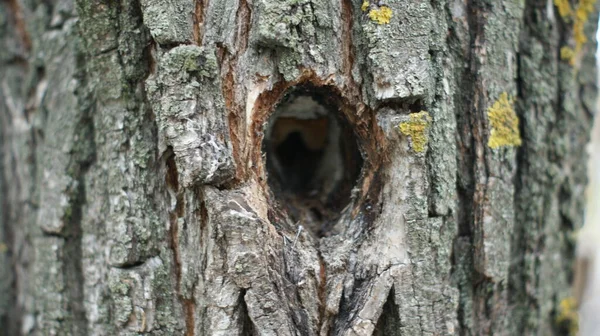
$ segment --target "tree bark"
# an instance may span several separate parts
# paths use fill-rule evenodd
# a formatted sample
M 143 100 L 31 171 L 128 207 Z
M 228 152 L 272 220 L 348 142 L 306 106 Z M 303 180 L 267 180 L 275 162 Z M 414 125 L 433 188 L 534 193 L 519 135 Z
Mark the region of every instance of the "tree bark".
M 0 335 L 564 335 L 573 321 L 561 318 L 560 302 L 568 297 L 574 258 L 574 231 L 582 225 L 587 142 L 596 99 L 595 34 L 599 12 L 592 0 L 463 1 L 287 0 L 139 0 L 6 0 L 0 3 L 0 160 Z M 304 169 L 287 168 L 276 150 L 279 114 L 312 145 L 291 150 Z M 313 98 L 325 112 L 317 120 L 279 111 L 302 95 Z M 305 183 L 286 185 L 290 173 L 302 181 L 331 182 L 318 201 L 304 194 Z M 317 122 L 330 133 L 316 134 Z

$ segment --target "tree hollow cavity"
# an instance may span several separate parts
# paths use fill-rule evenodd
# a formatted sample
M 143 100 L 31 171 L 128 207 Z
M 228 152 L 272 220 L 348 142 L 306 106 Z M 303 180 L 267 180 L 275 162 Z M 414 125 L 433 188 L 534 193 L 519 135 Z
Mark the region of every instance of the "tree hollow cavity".
M 267 123 L 263 145 L 263 150 L 266 155 L 268 182 L 280 206 L 285 210 L 292 220 L 310 230 L 317 236 L 330 235 L 335 224 L 352 200 L 351 194 L 361 172 L 363 161 L 354 132 L 341 110 L 340 97 L 325 88 L 294 88 L 274 108 Z

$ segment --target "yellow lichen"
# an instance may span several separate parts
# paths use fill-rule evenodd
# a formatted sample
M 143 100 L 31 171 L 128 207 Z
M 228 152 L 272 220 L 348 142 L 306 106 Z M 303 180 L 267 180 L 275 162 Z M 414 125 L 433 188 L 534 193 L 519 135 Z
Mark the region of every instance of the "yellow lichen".
M 563 57 L 563 52 L 561 48 L 561 58 L 564 60 L 568 60 L 571 65 L 575 65 L 575 56 L 580 54 L 587 40 L 584 29 L 586 24 L 589 19 L 589 15 L 594 11 L 594 5 L 597 0 L 580 0 L 577 4 L 575 11 L 572 10 L 568 0 L 554 0 L 554 4 L 558 9 L 559 13 L 564 20 L 573 20 L 573 36 L 575 43 L 575 47 L 570 58 Z
M 490 107 L 489 107 L 487 112 L 491 127 L 491 134 L 487 145 L 491 148 L 498 148 L 504 146 L 520 146 L 522 141 L 521 140 L 519 132 L 519 120 L 513 108 L 514 100 L 509 98 L 507 93 L 503 92 L 495 103 Z
M 569 62 L 573 59 L 575 55 L 575 51 L 571 48 L 567 46 L 565 46 L 561 48 L 560 52 L 560 56 L 562 60 L 569 61 Z
M 8 246 L 6 244 L 2 243 L 0 243 L 0 253 L 3 253 L 7 251 L 8 250 Z
M 558 8 L 559 14 L 561 17 L 565 18 L 569 18 L 572 14 L 573 13 L 569 0 L 554 0 L 554 5 Z
M 555 321 L 559 324 L 564 324 L 568 327 L 569 335 L 577 335 L 578 331 L 578 324 L 577 303 L 574 297 L 569 297 L 562 300 L 559 305 L 559 313 Z
M 415 113 L 410 114 L 409 121 L 400 123 L 399 129 L 403 135 L 409 136 L 412 142 L 412 147 L 414 151 L 418 152 L 422 152 L 425 150 L 428 139 L 427 134 L 427 130 L 432 119 L 426 111 L 421 111 L 421 112 Z
M 370 5 L 369 1 L 364 1 L 361 6 L 361 10 L 364 12 L 368 9 Z
M 594 5 L 596 0 L 580 0 L 576 10 L 574 26 L 573 25 L 575 44 L 576 42 L 575 53 L 578 55 L 583 48 L 583 45 L 587 42 L 587 38 L 585 34 L 584 27 L 588 20 L 590 15 L 594 10 Z
M 381 6 L 380 8 L 376 9 L 371 9 L 368 14 L 371 20 L 376 22 L 379 24 L 387 24 L 389 23 L 392 16 L 392 9 L 386 6 Z M 363 5 L 364 7 L 364 2 Z

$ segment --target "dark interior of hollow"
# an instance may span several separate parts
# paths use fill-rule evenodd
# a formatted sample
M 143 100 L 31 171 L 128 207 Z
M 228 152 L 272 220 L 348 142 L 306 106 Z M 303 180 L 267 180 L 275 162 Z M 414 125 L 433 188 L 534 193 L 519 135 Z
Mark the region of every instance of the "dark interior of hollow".
M 340 110 L 337 97 L 329 92 L 320 92 L 316 89 L 298 89 L 287 94 L 275 108 L 270 117 L 263 142 L 263 150 L 266 154 L 268 182 L 279 204 L 287 213 L 294 222 L 310 230 L 318 237 L 329 235 L 333 226 L 343 210 L 351 201 L 352 190 L 357 183 L 362 167 L 363 161 L 354 132 Z M 321 115 L 308 117 L 301 111 L 293 115 L 286 109 L 288 105 L 302 106 L 299 102 L 309 98 L 320 106 Z
M 310 192 L 311 181 L 316 171 L 324 153 L 324 150 L 315 150 L 308 148 L 300 132 L 295 131 L 289 134 L 282 143 L 274 147 L 274 153 L 275 157 L 279 162 L 283 169 L 282 174 L 279 175 L 281 186 L 284 190 L 300 194 L 305 194 Z

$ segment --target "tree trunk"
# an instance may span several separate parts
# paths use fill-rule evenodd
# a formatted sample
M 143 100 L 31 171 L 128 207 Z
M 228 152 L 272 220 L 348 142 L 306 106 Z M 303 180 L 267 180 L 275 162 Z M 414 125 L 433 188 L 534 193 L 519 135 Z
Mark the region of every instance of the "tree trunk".
M 462 1 L 288 0 L 139 0 L 6 0 L 0 3 L 0 137 L 1 141 L 0 334 L 75 335 L 564 335 L 574 321 L 564 318 L 559 303 L 568 296 L 574 253 L 574 231 L 582 224 L 585 177 L 585 150 L 596 100 L 595 41 L 597 10 L 593 0 Z

